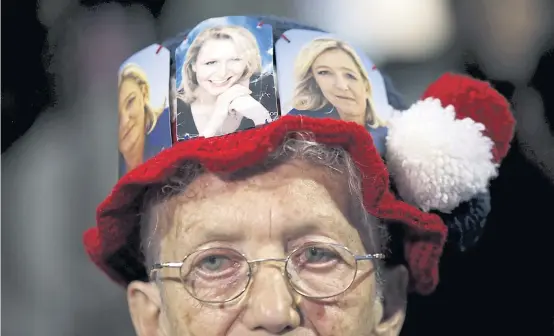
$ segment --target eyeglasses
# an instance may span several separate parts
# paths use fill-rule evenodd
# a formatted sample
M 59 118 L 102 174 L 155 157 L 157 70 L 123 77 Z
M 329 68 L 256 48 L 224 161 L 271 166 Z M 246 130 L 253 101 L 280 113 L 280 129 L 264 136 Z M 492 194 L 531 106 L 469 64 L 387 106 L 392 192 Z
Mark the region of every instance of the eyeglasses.
M 284 263 L 283 274 L 288 281 L 291 288 L 303 296 L 314 299 L 323 299 L 333 297 L 341 294 L 350 288 L 356 278 L 359 261 L 379 259 L 384 259 L 385 255 L 380 253 L 363 255 L 356 255 L 342 245 L 326 243 L 315 243 L 302 246 L 292 251 L 287 258 L 268 258 L 249 260 L 242 253 L 230 248 L 209 248 L 196 251 L 185 257 L 182 262 L 175 262 L 155 263 L 151 269 L 150 274 L 165 268 L 178 268 L 180 272 L 180 280 L 189 294 L 201 302 L 210 303 L 223 303 L 231 301 L 239 297 L 245 292 L 252 281 L 253 272 L 258 264 L 265 262 Z

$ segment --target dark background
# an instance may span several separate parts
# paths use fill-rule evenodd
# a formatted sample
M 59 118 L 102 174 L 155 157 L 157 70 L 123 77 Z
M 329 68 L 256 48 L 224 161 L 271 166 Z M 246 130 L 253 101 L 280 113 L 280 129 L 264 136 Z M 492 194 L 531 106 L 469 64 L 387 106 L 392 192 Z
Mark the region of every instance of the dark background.
M 108 67 L 88 73 L 85 63 L 69 69 L 65 66 L 79 59 L 103 50 L 99 43 L 115 41 L 109 54 L 122 55 L 114 64 L 120 64 L 129 50 L 137 50 L 147 42 L 117 43 L 110 29 L 101 30 L 114 22 L 98 15 L 106 12 L 100 1 L 34 3 L 34 1 L 4 3 L 2 19 L 3 36 L 2 81 L 2 266 L 3 331 L 8 335 L 65 335 L 132 334 L 122 291 L 104 279 L 88 264 L 80 246 L 80 234 L 93 223 L 95 206 L 108 192 L 116 177 L 116 149 L 109 155 L 110 143 L 97 140 L 99 128 L 115 140 L 115 129 L 96 124 L 114 113 L 106 110 L 97 116 L 74 117 L 81 111 L 104 109 L 116 100 L 94 98 L 104 88 L 86 85 L 86 78 L 98 79 Z M 522 56 L 506 68 L 513 69 L 526 62 L 536 64 L 527 75 L 511 75 L 493 68 L 503 62 L 490 52 L 484 54 L 466 38 L 457 36 L 452 48 L 425 60 L 408 61 L 393 59 L 382 64 L 409 102 L 422 92 L 433 76 L 447 70 L 458 70 L 480 79 L 488 80 L 513 103 L 518 126 L 516 139 L 500 170 L 500 177 L 491 184 L 492 211 L 483 237 L 477 245 L 464 254 L 447 248 L 441 266 L 441 284 L 435 293 L 428 297 L 410 296 L 408 313 L 403 335 L 551 335 L 554 324 L 554 239 L 552 235 L 554 223 L 554 146 L 554 90 L 552 84 L 554 60 L 552 33 L 548 31 L 536 52 L 524 44 L 512 50 L 535 55 L 535 63 Z M 112 2 L 117 22 L 129 11 L 144 19 L 124 21 L 122 32 L 143 32 L 137 22 L 154 27 L 156 18 L 163 20 L 164 1 L 143 1 Z M 462 32 L 488 22 L 478 1 L 470 1 L 473 7 L 454 2 L 452 8 Z M 66 8 L 54 19 L 38 21 L 46 6 L 58 6 Z M 68 51 L 61 46 L 68 41 L 85 41 L 83 53 Z M 96 25 L 92 39 L 85 26 L 74 25 L 75 17 Z M 537 21 L 531 14 L 521 12 L 524 27 Z M 281 15 L 289 13 L 273 6 L 258 11 Z M 212 13 L 203 7 L 194 21 L 222 13 Z M 504 11 L 514 1 L 498 2 L 496 11 Z M 194 17 L 194 4 L 188 1 L 190 10 L 182 15 L 186 18 Z M 546 17 L 553 21 L 552 6 L 543 0 L 544 10 L 551 10 Z M 161 34 L 159 29 L 148 37 L 155 42 Z M 173 28 L 162 25 L 161 31 L 175 33 Z M 72 88 L 88 93 L 82 99 Z M 100 162 L 110 162 L 91 173 Z M 283 2 L 283 8 L 291 8 L 290 2 Z

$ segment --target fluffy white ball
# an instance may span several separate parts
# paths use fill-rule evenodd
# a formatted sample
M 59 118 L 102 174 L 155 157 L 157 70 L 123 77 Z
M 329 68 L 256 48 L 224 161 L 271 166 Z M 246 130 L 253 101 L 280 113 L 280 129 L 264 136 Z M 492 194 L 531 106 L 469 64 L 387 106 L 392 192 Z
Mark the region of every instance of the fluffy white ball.
M 388 128 L 386 160 L 389 171 L 400 196 L 407 202 L 416 206 L 425 211 L 437 210 L 448 214 L 461 203 L 470 200 L 478 193 L 486 191 L 490 180 L 497 176 L 498 165 L 494 163 L 491 151 L 493 144 L 491 139 L 483 135 L 484 125 L 469 118 L 457 120 L 453 106 L 443 107 L 438 99 L 429 98 L 412 105 L 408 110 L 401 112 L 396 111 L 388 122 Z

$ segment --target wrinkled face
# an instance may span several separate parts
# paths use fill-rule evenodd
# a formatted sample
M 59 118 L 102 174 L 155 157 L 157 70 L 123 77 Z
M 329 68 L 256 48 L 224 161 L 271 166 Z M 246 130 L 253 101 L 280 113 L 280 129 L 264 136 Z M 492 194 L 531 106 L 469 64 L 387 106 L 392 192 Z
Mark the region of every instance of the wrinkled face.
M 199 87 L 206 91 L 209 95 L 217 97 L 239 81 L 244 73 L 247 64 L 241 52 L 233 41 L 229 39 L 212 39 L 205 42 L 200 49 L 197 59 L 193 67 Z
M 179 261 L 194 251 L 207 248 L 234 249 L 246 255 L 248 259 L 269 258 L 284 258 L 297 247 L 308 243 L 325 242 L 344 245 L 356 254 L 366 254 L 358 232 L 348 221 L 348 184 L 341 178 L 331 178 L 321 169 L 294 161 L 262 174 L 237 182 L 228 182 L 208 173 L 197 178 L 182 196 L 170 201 L 176 203 L 172 226 L 161 242 L 161 261 Z M 161 296 L 164 308 L 159 319 L 164 334 L 213 336 L 234 335 L 301 335 L 344 336 L 381 335 L 383 331 L 378 332 L 382 315 L 382 306 L 376 295 L 376 282 L 373 263 L 369 261 L 360 262 L 353 284 L 346 292 L 333 298 L 314 300 L 301 296 L 292 289 L 283 271 L 283 264 L 278 262 L 262 263 L 253 268 L 252 279 L 246 291 L 233 301 L 219 304 L 203 303 L 195 299 L 180 281 L 174 281 L 179 275 L 179 269 L 164 269 L 161 274 Z M 189 283 L 190 288 L 211 288 L 197 293 L 220 296 L 240 280 L 231 276 L 240 267 L 222 252 L 207 258 L 195 258 L 193 265 L 196 269 L 194 280 Z M 299 257 L 311 263 L 309 271 L 318 276 L 318 272 L 324 272 L 336 262 L 333 256 L 311 251 Z M 132 313 L 136 326 L 141 324 L 136 317 L 139 313 Z M 221 286 L 211 284 L 223 282 Z
M 125 156 L 125 150 L 129 150 L 135 146 L 134 145 L 142 140 L 145 135 L 145 106 L 144 95 L 139 85 L 133 80 L 127 79 L 122 82 L 119 92 L 118 110 L 119 108 L 119 139 L 120 149 Z
M 368 95 L 366 88 L 366 83 L 358 67 L 350 55 L 341 49 L 333 49 L 321 53 L 315 60 L 312 66 L 311 70 L 317 84 L 321 90 L 325 98 L 335 107 L 344 114 L 357 119 L 363 118 L 366 110 Z

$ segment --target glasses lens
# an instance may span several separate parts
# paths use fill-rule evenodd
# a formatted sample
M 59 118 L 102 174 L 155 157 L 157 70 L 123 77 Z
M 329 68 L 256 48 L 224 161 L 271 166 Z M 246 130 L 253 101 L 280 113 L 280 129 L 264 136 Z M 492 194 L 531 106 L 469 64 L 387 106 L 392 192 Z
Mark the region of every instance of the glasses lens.
M 357 267 L 355 258 L 352 253 L 343 247 L 331 244 L 313 244 L 301 248 L 297 250 L 291 255 L 287 264 L 287 272 L 290 278 L 291 283 L 299 293 L 308 297 L 317 298 L 326 298 L 338 295 L 345 291 L 352 283 L 356 274 Z
M 244 291 L 248 284 L 250 271 L 248 262 L 240 253 L 232 249 L 220 248 L 210 248 L 212 249 L 200 250 L 190 255 L 185 261 L 181 269 L 181 276 L 186 289 L 192 296 L 201 301 L 208 302 L 223 302 L 231 300 L 237 297 Z

